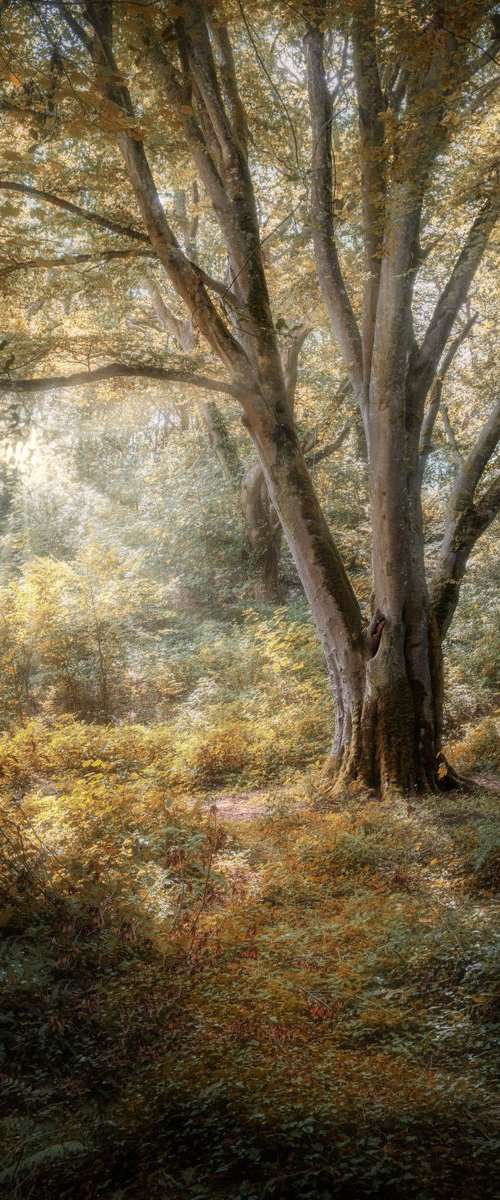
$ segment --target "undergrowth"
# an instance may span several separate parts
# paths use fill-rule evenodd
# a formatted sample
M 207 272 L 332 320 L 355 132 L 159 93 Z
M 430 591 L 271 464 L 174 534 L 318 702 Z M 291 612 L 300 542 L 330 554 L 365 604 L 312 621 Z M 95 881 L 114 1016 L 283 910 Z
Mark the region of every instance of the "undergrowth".
M 1 933 L 2 937 L 2 1195 L 27 1200 L 175 1200 L 296 1200 L 369 1197 L 481 1199 L 495 1195 L 498 1155 L 498 1056 L 500 1013 L 498 872 L 494 865 L 500 842 L 499 794 L 485 791 L 400 805 L 353 802 L 340 813 L 311 812 L 312 780 L 277 785 L 264 817 L 222 821 L 211 776 L 175 775 L 176 748 L 164 728 L 86 726 L 63 718 L 48 726 L 36 721 L 2 739 Z

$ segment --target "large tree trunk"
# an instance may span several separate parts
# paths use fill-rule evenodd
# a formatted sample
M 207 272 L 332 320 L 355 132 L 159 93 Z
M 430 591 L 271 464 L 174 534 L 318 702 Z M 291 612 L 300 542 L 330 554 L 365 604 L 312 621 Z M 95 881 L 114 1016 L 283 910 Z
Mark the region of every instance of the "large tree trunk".
M 405 478 L 389 435 L 380 429 L 380 445 L 375 421 L 371 431 L 371 470 L 374 590 L 372 600 L 374 614 L 362 641 L 363 673 L 361 709 L 357 690 L 350 699 L 349 709 L 339 711 L 331 765 L 339 789 L 353 780 L 388 796 L 396 793 L 411 794 L 437 789 L 445 780 L 441 750 L 443 691 L 443 674 L 441 641 L 426 585 L 420 496 L 411 474 Z
M 440 785 L 439 766 L 442 689 L 442 670 L 440 646 L 432 616 L 422 608 L 415 621 L 416 613 L 405 612 L 398 623 L 384 623 L 378 648 L 376 644 L 380 631 L 375 620 L 374 644 L 375 654 L 364 662 L 361 704 L 358 689 L 336 706 L 336 726 L 329 775 L 338 791 L 354 783 L 376 790 L 384 797 L 435 790 Z M 420 671 L 415 669 L 413 649 L 416 642 L 419 648 Z
M 371 431 L 372 469 L 372 499 L 374 584 L 373 619 L 363 631 L 359 608 L 321 512 L 299 442 L 291 428 L 262 422 L 252 428 L 270 495 L 282 525 L 317 626 L 331 680 L 335 711 L 335 730 L 327 778 L 338 792 L 355 783 L 387 796 L 397 793 L 412 794 L 439 786 L 438 772 L 441 732 L 442 686 L 441 646 L 425 583 L 421 522 L 418 505 L 414 508 L 407 481 L 384 429 L 374 421 Z

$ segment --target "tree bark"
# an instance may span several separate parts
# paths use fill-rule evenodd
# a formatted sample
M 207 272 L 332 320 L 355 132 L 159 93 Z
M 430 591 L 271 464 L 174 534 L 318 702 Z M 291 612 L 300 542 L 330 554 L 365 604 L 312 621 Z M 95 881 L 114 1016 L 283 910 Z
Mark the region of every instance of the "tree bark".
M 401 539 L 404 508 L 389 504 L 377 472 L 373 483 L 372 514 L 376 542 L 374 616 L 368 627 L 363 630 L 360 610 L 336 551 L 316 498 L 302 450 L 292 430 L 266 428 L 257 430 L 253 425 L 267 486 L 287 539 L 321 639 L 335 700 L 335 724 L 333 744 L 327 772 L 328 788 L 341 793 L 350 783 L 379 791 L 384 798 L 397 793 L 413 794 L 438 787 L 438 757 L 441 747 L 442 666 L 440 642 L 425 583 L 422 537 L 406 516 L 405 545 L 411 547 L 404 576 L 399 576 L 396 562 L 387 556 L 387 546 Z M 388 466 L 379 456 L 380 470 Z

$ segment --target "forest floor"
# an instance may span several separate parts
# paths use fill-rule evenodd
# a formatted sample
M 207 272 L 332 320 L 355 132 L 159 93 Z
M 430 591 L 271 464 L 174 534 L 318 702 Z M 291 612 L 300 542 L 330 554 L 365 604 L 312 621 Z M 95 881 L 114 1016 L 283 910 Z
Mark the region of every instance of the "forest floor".
M 238 821 L 269 815 L 270 810 L 269 801 L 269 792 L 265 789 L 257 789 L 247 792 L 234 792 L 211 795 L 207 802 L 208 806 L 215 804 L 220 817 L 225 820 Z M 500 778 L 492 775 L 469 775 L 469 779 L 476 789 L 500 793 Z M 307 807 L 305 801 L 303 807 Z
M 347 1200 L 373 1196 L 391 1200 L 493 1200 L 498 1186 L 500 1092 L 500 819 L 497 780 L 482 773 L 472 794 L 453 794 L 392 805 L 352 798 L 334 813 L 315 812 L 310 778 L 247 790 L 236 783 L 195 796 L 165 797 L 160 758 L 139 763 L 139 733 L 62 728 L 51 735 L 24 731 L 3 747 L 2 937 L 3 1121 L 2 1196 L 31 1200 Z

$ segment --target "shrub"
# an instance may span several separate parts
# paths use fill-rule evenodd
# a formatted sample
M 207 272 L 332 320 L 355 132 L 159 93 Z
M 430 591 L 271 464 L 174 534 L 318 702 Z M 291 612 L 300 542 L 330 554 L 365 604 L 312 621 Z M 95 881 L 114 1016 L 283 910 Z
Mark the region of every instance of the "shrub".
M 453 758 L 462 769 L 496 771 L 500 771 L 500 710 L 493 715 L 484 719 L 479 725 L 469 730 L 463 740 L 453 744 L 450 752 Z

